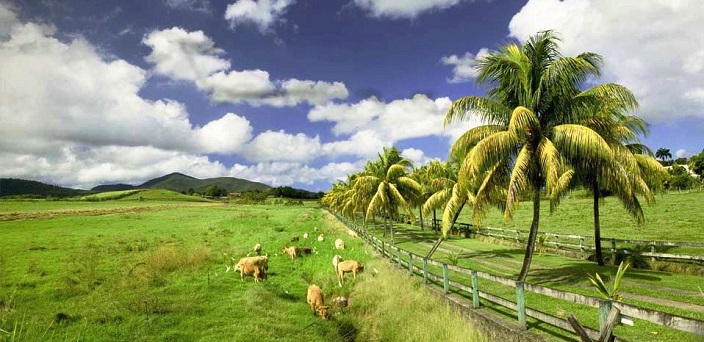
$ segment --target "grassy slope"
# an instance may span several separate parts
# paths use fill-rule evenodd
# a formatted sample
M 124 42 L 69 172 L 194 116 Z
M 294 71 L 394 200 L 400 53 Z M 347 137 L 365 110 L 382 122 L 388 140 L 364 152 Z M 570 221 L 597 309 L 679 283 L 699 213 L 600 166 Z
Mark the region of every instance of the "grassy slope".
M 699 229 L 700 223 L 704 221 L 704 192 L 691 192 L 683 193 L 672 192 L 656 196 L 656 205 L 650 206 L 642 203 L 646 221 L 640 228 L 623 208 L 618 200 L 612 197 L 604 198 L 600 209 L 602 236 L 626 239 L 686 241 L 704 241 L 704 230 Z M 540 230 L 547 232 L 576 234 L 589 236 L 593 234 L 593 226 L 592 199 L 584 197 L 583 192 L 574 192 L 574 194 L 565 198 L 556 211 L 550 214 L 549 202 L 545 201 L 541 202 L 541 211 Z M 505 222 L 502 213 L 493 209 L 481 224 L 485 226 L 529 229 L 532 218 L 532 202 L 522 202 L 514 217 L 512 222 Z M 471 222 L 471 210 L 464 210 L 458 221 L 463 222 Z
M 48 219 L 0 221 L 0 241 L 4 242 L 0 254 L 0 329 L 17 332 L 16 340 L 68 340 L 219 340 L 343 341 L 342 335 L 357 328 L 360 336 L 393 336 L 395 328 L 383 321 L 394 321 L 397 301 L 388 301 L 385 307 L 375 309 L 390 313 L 381 317 L 367 314 L 377 299 L 365 299 L 366 287 L 354 288 L 355 282 L 372 289 L 382 276 L 374 277 L 367 272 L 359 277 L 357 282 L 349 281 L 341 288 L 337 286 L 331 263 L 334 237 L 341 236 L 349 247 L 341 255 L 367 263 L 372 257 L 359 239 L 351 240 L 345 235 L 340 222 L 330 220 L 320 209 L 310 203 L 305 206 L 261 206 L 189 205 L 159 210 L 96 216 L 67 216 Z M 358 311 L 324 322 L 312 316 L 305 301 L 308 283 L 322 285 L 328 302 L 334 295 L 350 295 L 353 301 L 358 298 Z M 231 263 L 230 257 L 245 256 L 258 241 L 270 256 L 269 281 L 256 284 L 250 276 L 241 282 L 238 275 L 225 272 L 225 265 Z M 324 243 L 306 240 L 298 243 L 315 247 L 314 255 L 291 260 L 281 254 L 281 247 L 289 245 L 291 236 L 313 231 L 314 226 L 328 237 Z M 414 289 L 404 284 L 393 291 L 413 293 Z M 134 202 L 122 200 L 110 204 L 132 206 Z M 33 202 L 22 202 L 13 206 L 35 206 Z M 456 316 L 454 326 L 467 325 Z M 82 203 L 85 207 L 92 208 L 98 203 Z M 377 319 L 377 327 L 365 323 Z M 12 337 L 0 331 L 0 339 Z

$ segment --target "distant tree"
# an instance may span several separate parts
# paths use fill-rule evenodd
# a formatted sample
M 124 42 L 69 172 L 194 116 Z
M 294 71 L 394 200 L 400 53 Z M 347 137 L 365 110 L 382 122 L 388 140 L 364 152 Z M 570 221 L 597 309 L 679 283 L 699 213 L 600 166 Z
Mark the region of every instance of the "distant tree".
M 704 150 L 702 150 L 702 152 L 697 155 L 692 156 L 689 161 L 689 166 L 690 170 L 701 177 L 703 177 L 704 175 Z
M 204 195 L 204 196 L 209 197 L 214 197 L 227 196 L 227 190 L 219 187 L 215 185 L 213 185 L 205 190 Z
M 656 152 L 656 154 L 655 155 L 657 159 L 664 162 L 665 161 L 672 159 L 672 154 L 671 154 L 669 149 L 665 148 L 659 148 Z
M 684 167 L 678 165 L 674 165 L 668 170 L 671 176 L 670 180 L 666 184 L 666 188 L 673 190 L 685 190 L 690 189 L 696 185 L 697 181 Z
M 193 188 L 189 188 L 186 193 L 189 195 L 194 195 L 195 191 Z
M 689 161 L 688 160 L 687 158 L 681 157 L 674 160 L 674 164 L 679 165 L 687 165 Z

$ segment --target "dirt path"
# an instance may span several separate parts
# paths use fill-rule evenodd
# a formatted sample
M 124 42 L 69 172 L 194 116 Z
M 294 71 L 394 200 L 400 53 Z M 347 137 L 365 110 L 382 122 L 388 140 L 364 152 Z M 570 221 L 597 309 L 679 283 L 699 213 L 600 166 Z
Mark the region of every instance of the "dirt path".
M 26 220 L 39 219 L 45 219 L 70 216 L 94 216 L 116 214 L 125 214 L 152 211 L 164 210 L 182 207 L 188 207 L 193 205 L 183 204 L 175 204 L 173 205 L 159 205 L 151 206 L 129 207 L 116 208 L 86 209 L 51 210 L 47 211 L 25 212 L 8 212 L 0 213 L 0 221 Z

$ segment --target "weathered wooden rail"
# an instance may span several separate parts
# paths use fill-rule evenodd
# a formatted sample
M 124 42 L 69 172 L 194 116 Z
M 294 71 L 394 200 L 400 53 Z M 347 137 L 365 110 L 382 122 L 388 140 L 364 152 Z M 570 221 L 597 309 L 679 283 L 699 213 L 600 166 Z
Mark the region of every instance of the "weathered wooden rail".
M 568 302 L 598 308 L 600 331 L 585 327 L 586 332 L 591 338 L 598 339 L 602 330 L 607 329 L 608 316 L 612 307 L 619 309 L 621 315 L 619 321 L 627 325 L 632 325 L 635 318 L 674 329 L 699 335 L 704 339 L 704 321 L 694 319 L 640 307 L 634 305 L 606 300 L 529 283 L 520 282 L 500 276 L 452 265 L 419 255 L 388 244 L 374 236 L 360 230 L 357 224 L 331 212 L 342 222 L 350 228 L 354 230 L 382 256 L 389 259 L 389 263 L 396 263 L 398 267 L 408 269 L 409 275 L 419 275 L 423 277 L 425 284 L 437 283 L 441 285 L 445 294 L 449 294 L 452 288 L 456 289 L 458 293 L 464 292 L 472 297 L 472 308 L 480 308 L 482 299 L 515 311 L 519 327 L 526 328 L 526 317 L 530 317 L 572 333 L 572 328 L 568 320 L 526 306 L 525 292 L 533 293 Z M 480 290 L 479 279 L 515 288 L 516 294 L 515 302 Z M 430 271 L 428 266 L 433 266 L 443 271 L 441 275 Z M 455 280 L 450 280 L 451 272 L 462 277 L 454 276 Z M 469 283 L 457 281 L 462 278 L 467 279 Z M 420 267 L 417 262 L 421 263 Z
M 602 243 L 602 249 L 611 254 L 613 260 L 615 261 L 618 254 L 629 255 L 638 255 L 649 258 L 653 261 L 660 259 L 671 261 L 686 262 L 704 262 L 704 242 L 681 242 L 654 240 L 644 240 L 622 239 L 604 237 L 600 239 Z M 581 257 L 586 257 L 588 253 L 595 250 L 594 237 L 570 234 L 563 234 L 548 232 L 538 232 L 542 246 L 547 246 L 556 249 L 579 253 Z M 463 222 L 456 222 L 454 228 L 455 233 L 473 234 L 511 241 L 520 244 L 526 244 L 529 230 L 500 228 L 483 226 L 479 227 Z M 693 255 L 659 252 L 658 249 L 671 248 L 677 247 L 702 248 L 702 254 Z M 429 227 L 438 227 L 442 226 L 442 220 L 425 219 L 425 224 Z M 647 251 L 633 249 L 632 246 L 641 246 L 648 247 Z M 410 222 L 406 215 L 401 215 L 399 222 Z

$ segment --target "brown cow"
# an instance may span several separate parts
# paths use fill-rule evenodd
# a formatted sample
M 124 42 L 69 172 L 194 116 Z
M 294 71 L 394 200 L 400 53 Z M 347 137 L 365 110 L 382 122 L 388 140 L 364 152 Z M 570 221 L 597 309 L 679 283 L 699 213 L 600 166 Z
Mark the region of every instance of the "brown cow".
M 327 320 L 327 312 L 328 306 L 324 306 L 324 299 L 322 291 L 317 285 L 314 284 L 309 286 L 307 294 L 307 302 L 310 306 L 313 313 L 313 315 L 319 314 L 319 315 L 323 320 Z

